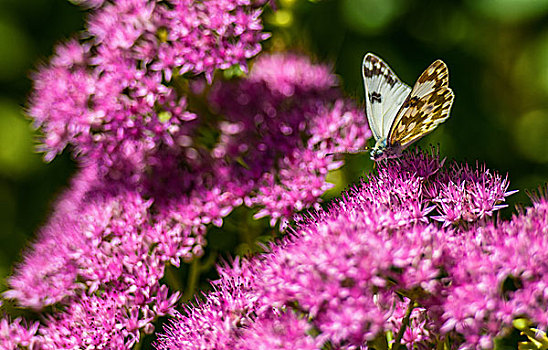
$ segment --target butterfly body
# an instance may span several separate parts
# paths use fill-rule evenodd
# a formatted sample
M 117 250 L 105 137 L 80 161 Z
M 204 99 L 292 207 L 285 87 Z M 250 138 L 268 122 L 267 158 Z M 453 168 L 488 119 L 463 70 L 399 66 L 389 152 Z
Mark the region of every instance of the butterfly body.
M 441 60 L 434 61 L 420 76 L 412 89 L 401 81 L 393 71 L 379 57 L 369 52 L 364 58 L 362 69 L 365 90 L 366 112 L 370 128 L 375 139 L 375 145 L 371 152 L 371 159 L 377 161 L 387 158 L 396 158 L 400 156 L 403 150 L 411 144 L 432 131 L 449 117 L 449 113 L 454 97 L 452 90 L 448 86 L 448 68 Z

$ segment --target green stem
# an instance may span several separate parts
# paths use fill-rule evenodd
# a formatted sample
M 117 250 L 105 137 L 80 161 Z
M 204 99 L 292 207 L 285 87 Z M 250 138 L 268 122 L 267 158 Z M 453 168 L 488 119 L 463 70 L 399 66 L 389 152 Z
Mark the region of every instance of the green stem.
M 253 240 L 249 233 L 249 230 L 246 228 L 248 227 L 241 227 L 239 231 L 239 233 L 240 241 L 248 245 L 249 249 L 252 249 L 254 241 Z
M 140 331 L 140 338 L 139 336 L 140 341 L 138 342 L 136 342 L 135 347 L 134 345 L 133 350 L 140 350 L 142 346 L 143 333 L 140 329 L 139 333 Z
M 182 299 L 183 301 L 187 301 L 194 295 L 200 274 L 199 259 L 195 257 L 192 261 L 190 267 L 189 273 L 187 281 L 187 285 L 184 291 Z
M 164 276 L 167 283 L 171 290 L 179 291 L 183 291 L 184 289 L 183 285 L 182 285 L 180 277 L 175 273 L 174 268 L 174 267 L 170 265 L 166 266 L 166 267 Z
M 409 325 L 409 323 L 412 311 L 414 309 L 415 305 L 414 301 L 410 300 L 409 306 L 407 310 L 404 318 L 402 321 L 402 325 L 397 334 L 395 340 L 394 344 L 392 348 L 394 350 L 399 350 L 401 346 L 401 340 L 406 329 Z
M 203 264 L 199 267 L 201 272 L 207 271 L 216 263 L 217 259 L 217 252 L 212 250 L 211 252 Z

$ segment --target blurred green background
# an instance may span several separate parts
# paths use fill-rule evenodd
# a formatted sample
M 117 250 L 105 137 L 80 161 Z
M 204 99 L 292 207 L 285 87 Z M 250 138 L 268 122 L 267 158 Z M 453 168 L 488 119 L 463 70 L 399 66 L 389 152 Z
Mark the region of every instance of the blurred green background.
M 363 104 L 363 91 L 360 67 L 365 52 L 372 51 L 388 62 L 402 80 L 411 85 L 423 70 L 437 58 L 443 59 L 450 68 L 450 85 L 456 95 L 451 118 L 434 132 L 419 142 L 421 146 L 440 143 L 442 155 L 474 164 L 478 160 L 490 168 L 509 175 L 512 189 L 520 189 L 519 193 L 509 199 L 510 204 L 529 203 L 524 190 L 534 190 L 548 180 L 548 0 L 443 0 L 421 1 L 389 0 L 279 0 L 277 12 L 268 11 L 265 15 L 266 28 L 274 34 L 265 44 L 267 51 L 288 50 L 309 54 L 315 61 L 330 63 L 335 69 L 347 94 Z M 40 155 L 34 152 L 36 133 L 24 115 L 24 108 L 31 86 L 30 73 L 41 62 L 45 62 L 51 54 L 55 43 L 68 38 L 84 28 L 85 11 L 65 0 L 0 0 L 0 276 L 5 277 L 11 273 L 14 261 L 19 261 L 23 250 L 49 215 L 55 198 L 66 185 L 76 167 L 67 151 L 49 164 L 44 164 Z M 338 185 L 325 196 L 333 197 L 373 166 L 367 155 L 347 156 L 350 164 L 329 176 Z

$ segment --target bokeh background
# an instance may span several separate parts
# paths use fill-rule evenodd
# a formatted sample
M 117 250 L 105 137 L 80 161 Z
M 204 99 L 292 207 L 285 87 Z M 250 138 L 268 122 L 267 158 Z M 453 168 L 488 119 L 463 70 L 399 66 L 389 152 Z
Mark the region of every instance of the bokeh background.
M 275 51 L 286 50 L 308 54 L 316 61 L 331 64 L 347 94 L 363 105 L 363 91 L 360 68 L 363 55 L 370 50 L 390 64 L 403 81 L 411 85 L 424 69 L 437 58 L 443 59 L 450 68 L 450 85 L 456 95 L 451 119 L 417 144 L 423 147 L 439 143 L 442 155 L 462 161 L 484 163 L 490 168 L 510 176 L 510 189 L 520 189 L 519 193 L 509 198 L 510 207 L 503 212 L 503 216 L 510 216 L 515 205 L 529 205 L 526 190 L 535 190 L 548 180 L 548 0 L 442 0 L 420 1 L 390 0 L 277 0 L 278 11 L 265 13 L 265 25 L 273 35 L 264 45 L 266 50 Z M 23 250 L 50 214 L 55 199 L 67 184 L 77 167 L 67 151 L 47 165 L 35 150 L 37 133 L 25 116 L 24 109 L 31 86 L 31 71 L 51 55 L 54 45 L 84 28 L 85 11 L 66 0 L 0 0 L 0 264 L 1 290 L 5 289 L 5 277 L 11 274 L 14 262 L 20 260 Z M 338 195 L 343 189 L 374 167 L 366 155 L 347 155 L 348 166 L 329 175 L 336 187 L 326 194 L 326 199 Z M 222 236 L 222 232 L 213 230 L 212 235 Z

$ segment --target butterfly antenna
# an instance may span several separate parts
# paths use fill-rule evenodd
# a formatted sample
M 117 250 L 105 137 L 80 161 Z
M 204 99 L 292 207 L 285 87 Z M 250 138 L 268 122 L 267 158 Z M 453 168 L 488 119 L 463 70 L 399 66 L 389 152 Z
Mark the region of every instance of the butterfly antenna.
M 328 153 L 325 155 L 331 155 L 350 154 L 358 154 L 362 153 L 369 152 L 371 148 L 369 147 L 365 147 L 367 148 L 361 149 L 348 150 L 341 152 L 334 152 Z

